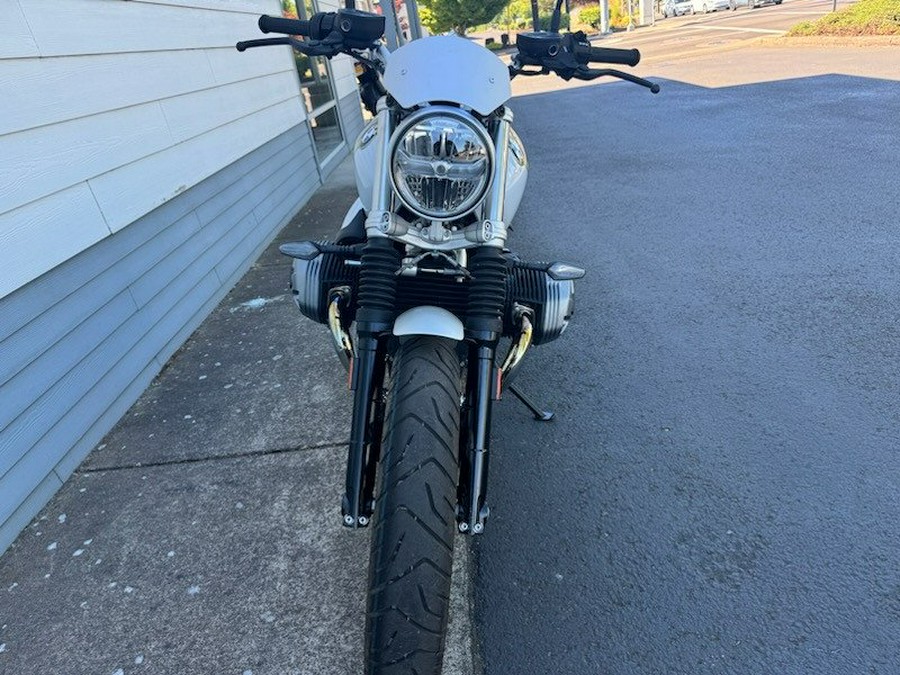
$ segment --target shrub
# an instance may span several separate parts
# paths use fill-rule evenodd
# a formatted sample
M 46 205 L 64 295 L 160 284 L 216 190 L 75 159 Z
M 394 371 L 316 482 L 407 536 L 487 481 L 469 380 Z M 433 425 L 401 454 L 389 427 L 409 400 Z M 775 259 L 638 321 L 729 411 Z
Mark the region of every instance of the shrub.
M 900 0 L 859 0 L 856 3 L 836 12 L 831 13 L 814 22 L 803 22 L 794 26 L 787 35 L 900 35 Z
M 600 24 L 600 10 L 599 6 L 589 6 L 583 8 L 578 15 L 578 20 L 580 24 L 587 25 L 597 29 Z

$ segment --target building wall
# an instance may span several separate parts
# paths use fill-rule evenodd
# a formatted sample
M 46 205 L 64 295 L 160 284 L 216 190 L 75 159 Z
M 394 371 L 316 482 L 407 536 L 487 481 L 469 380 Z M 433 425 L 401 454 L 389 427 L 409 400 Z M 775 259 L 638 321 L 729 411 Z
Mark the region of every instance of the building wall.
M 280 13 L 278 0 L 5 0 L 0 16 L 0 186 L 0 549 L 1 553 L 139 395 L 171 356 L 321 182 L 290 50 L 284 47 L 235 52 L 233 42 L 257 36 L 256 15 Z M 353 64 L 346 58 L 333 63 L 334 82 L 345 89 L 338 105 L 346 132 L 361 125 L 358 96 L 346 86 Z

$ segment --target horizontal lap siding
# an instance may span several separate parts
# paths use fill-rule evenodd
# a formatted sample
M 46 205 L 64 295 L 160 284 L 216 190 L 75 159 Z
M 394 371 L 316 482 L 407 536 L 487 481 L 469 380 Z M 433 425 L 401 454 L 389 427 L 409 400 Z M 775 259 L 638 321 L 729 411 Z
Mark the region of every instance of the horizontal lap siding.
M 43 3 L 9 0 L 0 15 L 0 172 L 0 299 L 194 186 L 299 123 L 305 116 L 293 58 L 287 46 L 237 53 L 234 42 L 257 35 L 256 15 L 281 11 L 278 0 L 169 0 L 165 2 L 110 0 L 72 0 Z
M 0 15 L 0 276 L 0 549 L 1 553 L 132 404 L 169 359 L 321 182 L 291 52 L 287 47 L 236 52 L 234 42 L 256 36 L 256 14 L 281 12 L 279 0 L 53 0 L 49 3 L 9 0 Z M 333 63 L 342 127 L 351 145 L 362 124 L 350 57 L 342 57 Z
M 0 301 L 0 485 L 0 548 L 1 552 L 135 400 L 169 358 L 319 184 L 307 127 L 301 123 L 229 166 Z

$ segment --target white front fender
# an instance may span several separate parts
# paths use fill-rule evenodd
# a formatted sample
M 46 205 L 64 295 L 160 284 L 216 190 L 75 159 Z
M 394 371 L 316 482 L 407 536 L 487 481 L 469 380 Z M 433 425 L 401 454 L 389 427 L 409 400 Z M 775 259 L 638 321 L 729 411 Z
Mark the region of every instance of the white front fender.
M 441 308 L 432 306 L 419 306 L 406 311 L 396 318 L 393 328 L 393 334 L 397 336 L 410 335 L 427 335 L 445 337 L 460 341 L 464 338 L 464 325 L 453 313 Z

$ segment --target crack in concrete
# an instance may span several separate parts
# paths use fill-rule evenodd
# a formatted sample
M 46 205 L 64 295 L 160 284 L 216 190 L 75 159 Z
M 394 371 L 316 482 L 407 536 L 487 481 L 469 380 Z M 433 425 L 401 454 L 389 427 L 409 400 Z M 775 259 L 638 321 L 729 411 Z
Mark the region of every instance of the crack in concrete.
M 163 461 L 117 465 L 101 467 L 91 467 L 77 470 L 74 474 L 83 475 L 103 472 L 171 466 L 221 460 L 248 458 L 332 448 L 340 448 L 346 446 L 349 441 L 342 441 L 299 446 L 223 454 L 198 457 L 182 458 Z

